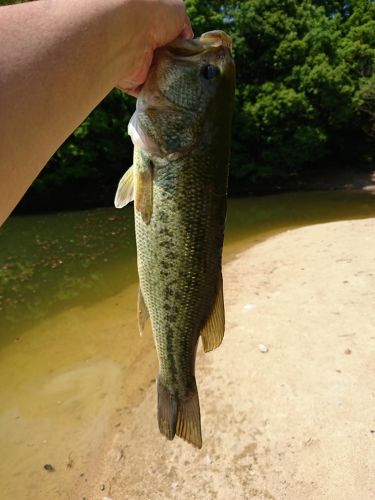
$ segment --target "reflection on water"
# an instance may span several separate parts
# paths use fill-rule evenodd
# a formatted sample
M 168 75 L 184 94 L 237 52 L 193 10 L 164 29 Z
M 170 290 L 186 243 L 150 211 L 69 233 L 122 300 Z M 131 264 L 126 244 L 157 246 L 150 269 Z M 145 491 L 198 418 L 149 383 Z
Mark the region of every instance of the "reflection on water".
M 55 312 L 74 304 L 83 305 L 113 294 L 136 279 L 135 260 L 134 225 L 131 210 L 117 211 L 109 209 L 64 213 L 41 216 L 15 217 L 9 220 L 0 231 L 0 332 L 19 332 L 26 325 L 49 316 Z M 4 342 L 8 336 L 3 334 L 0 342 Z
M 99 460 L 105 446 L 109 428 L 123 426 L 122 416 L 142 397 L 142 389 L 150 384 L 156 373 L 156 359 L 153 352 L 151 335 L 139 338 L 136 322 L 136 306 L 137 286 L 133 216 L 130 208 L 120 212 L 109 209 L 41 216 L 19 217 L 9 220 L 0 231 L 0 392 L 0 446 L 3 454 L 0 463 L 0 481 L 3 499 L 80 498 L 76 492 L 89 492 L 90 472 Z M 327 221 L 375 216 L 375 197 L 370 195 L 342 193 L 304 193 L 230 201 L 225 250 L 225 260 L 248 246 L 286 228 Z M 43 469 L 46 464 L 53 465 L 54 471 Z
M 276 234 L 282 230 L 308 225 L 343 220 L 366 218 L 375 216 L 375 198 L 372 194 L 341 192 L 309 192 L 305 193 L 288 193 L 280 195 L 243 199 L 230 200 L 227 222 L 226 246 L 231 254 L 235 245 L 239 249 L 243 248 L 241 242 L 245 242 L 245 247 L 251 242 L 257 242 L 272 234 Z

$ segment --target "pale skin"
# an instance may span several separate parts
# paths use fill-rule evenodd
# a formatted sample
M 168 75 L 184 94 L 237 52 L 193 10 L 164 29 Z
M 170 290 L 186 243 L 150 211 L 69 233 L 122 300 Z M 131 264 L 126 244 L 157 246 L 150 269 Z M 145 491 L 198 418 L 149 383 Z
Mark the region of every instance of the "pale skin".
M 182 0 L 38 0 L 30 3 L 0 7 L 0 225 L 4 222 L 40 171 L 56 150 L 93 109 L 115 86 L 134 96 L 147 77 L 155 49 L 179 37 L 189 38 L 193 36 Z

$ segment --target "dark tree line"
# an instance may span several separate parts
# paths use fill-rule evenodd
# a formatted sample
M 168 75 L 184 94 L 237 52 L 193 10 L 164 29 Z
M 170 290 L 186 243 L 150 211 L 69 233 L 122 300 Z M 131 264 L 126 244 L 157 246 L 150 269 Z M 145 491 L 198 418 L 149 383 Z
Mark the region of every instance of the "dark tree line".
M 232 195 L 243 195 L 258 191 L 272 191 L 276 185 L 282 186 L 301 175 L 313 175 L 318 170 L 350 166 L 358 169 L 371 167 L 374 163 L 375 83 L 375 2 L 371 0 L 299 0 L 226 0 L 185 0 L 196 35 L 212 29 L 223 29 L 231 35 L 234 41 L 237 72 L 237 90 L 230 186 Z M 59 150 L 29 191 L 22 204 L 25 209 L 99 206 L 105 204 L 111 204 L 117 181 L 132 160 L 132 146 L 127 135 L 127 123 L 134 108 L 134 100 L 114 90 L 94 111 Z

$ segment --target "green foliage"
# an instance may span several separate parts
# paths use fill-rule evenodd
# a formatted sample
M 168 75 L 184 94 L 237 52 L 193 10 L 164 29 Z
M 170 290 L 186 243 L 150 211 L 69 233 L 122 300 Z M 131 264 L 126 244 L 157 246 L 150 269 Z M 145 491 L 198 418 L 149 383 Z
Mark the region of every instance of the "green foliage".
M 26 1 L 24 0 L 0 0 L 0 6 L 4 6 L 14 4 L 20 3 L 24 3 Z
M 226 22 L 225 21 L 228 10 L 225 4 L 231 4 L 231 2 L 224 2 L 220 0 L 208 0 L 204 1 L 190 0 L 186 0 L 185 3 L 192 23 L 195 36 L 199 36 L 203 33 L 215 29 L 225 29 Z
M 301 174 L 305 176 L 319 167 L 330 168 L 349 164 L 359 168 L 374 161 L 374 148 L 366 132 L 374 131 L 375 4 L 374 0 L 301 0 L 226 0 L 185 0 L 196 36 L 213 29 L 223 29 L 231 35 L 234 41 L 237 76 L 236 110 L 233 131 L 233 148 L 230 186 L 232 194 L 246 194 L 255 190 L 271 191 L 275 185 L 284 185 Z M 124 169 L 131 163 L 132 147 L 127 137 L 126 126 L 134 106 L 134 101 L 116 91 L 105 99 L 55 155 L 24 201 L 24 206 L 43 207 L 50 206 L 52 200 L 61 206 L 85 206 L 111 203 L 116 184 Z
M 229 29 L 235 41 L 238 76 L 237 110 L 234 127 L 234 153 L 232 161 L 232 189 L 236 192 L 245 192 L 276 183 L 285 182 L 288 177 L 315 169 L 319 165 L 335 166 L 351 162 L 359 166 L 364 159 L 369 159 L 369 146 L 362 131 L 364 115 L 359 114 L 359 92 L 364 80 L 368 79 L 374 72 L 375 47 L 375 22 L 374 3 L 369 1 L 351 2 L 350 6 L 342 2 L 324 2 L 325 10 L 309 0 L 299 2 L 292 0 L 249 0 L 241 2 L 230 2 L 232 7 Z
M 371 79 L 370 79 L 364 84 L 360 90 L 359 95 L 360 110 L 365 116 L 364 122 L 366 125 L 365 130 L 369 136 L 375 139 L 375 75 L 373 75 Z

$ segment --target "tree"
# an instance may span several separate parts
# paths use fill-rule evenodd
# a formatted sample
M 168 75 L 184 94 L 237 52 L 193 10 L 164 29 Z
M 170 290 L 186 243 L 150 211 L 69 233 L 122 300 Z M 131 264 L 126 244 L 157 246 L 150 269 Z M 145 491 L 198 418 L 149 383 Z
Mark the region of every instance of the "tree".
M 232 194 L 245 194 L 260 190 L 270 192 L 277 186 L 283 186 L 297 176 L 312 173 L 317 169 L 349 165 L 359 167 L 374 163 L 374 148 L 365 132 L 373 131 L 374 118 L 375 16 L 375 2 L 371 0 L 226 0 L 185 0 L 196 36 L 213 29 L 224 29 L 232 36 L 237 70 L 236 108 L 233 129 L 233 140 L 230 188 Z M 134 101 L 116 91 L 107 97 L 59 150 L 33 186 L 24 201 L 24 208 L 50 208 L 52 200 L 61 207 L 93 206 L 112 203 L 113 195 L 117 182 L 123 171 L 131 162 L 132 146 L 127 136 L 127 123 L 134 108 Z
M 363 121 L 366 125 L 365 130 L 368 134 L 374 141 L 375 137 L 375 76 L 367 81 L 365 85 L 361 89 L 359 94 L 361 105 L 360 110 L 367 118 Z
M 227 29 L 234 39 L 238 81 L 232 164 L 232 191 L 245 193 L 258 188 L 268 188 L 276 183 L 284 182 L 289 176 L 299 174 L 323 165 L 341 165 L 348 162 L 358 164 L 364 157 L 368 158 L 368 147 L 360 122 L 358 93 L 362 84 L 373 72 L 374 50 L 374 3 L 366 0 L 347 2 L 322 2 L 287 0 L 248 0 L 225 2 L 225 9 L 216 8 L 217 27 Z M 187 3 L 191 13 L 198 15 L 199 28 L 210 29 L 202 21 L 202 16 L 210 22 L 212 17 L 213 2 L 197 2 L 192 0 Z

